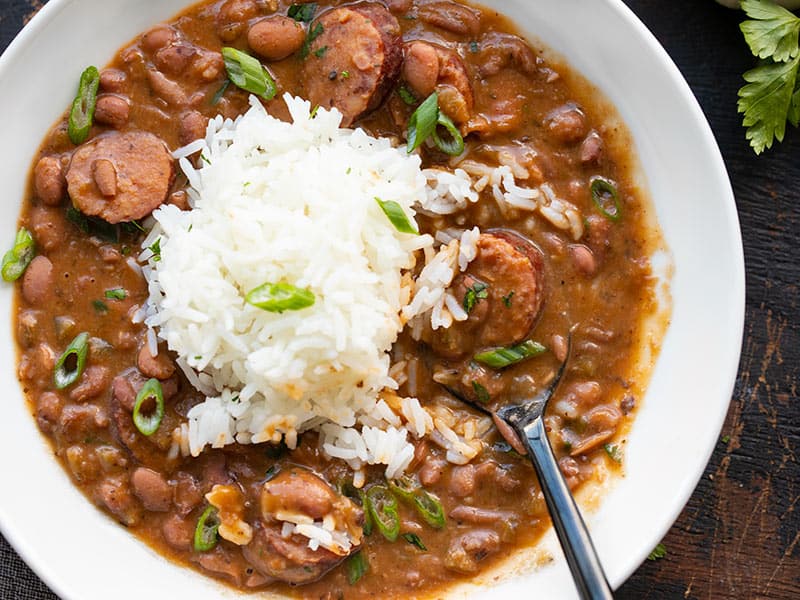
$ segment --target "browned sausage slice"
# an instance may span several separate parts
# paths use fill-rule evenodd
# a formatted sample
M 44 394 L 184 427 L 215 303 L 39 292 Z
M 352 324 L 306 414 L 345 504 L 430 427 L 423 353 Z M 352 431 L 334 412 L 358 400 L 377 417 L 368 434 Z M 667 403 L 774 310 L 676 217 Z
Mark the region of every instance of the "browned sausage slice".
M 174 175 L 174 163 L 167 146 L 160 138 L 148 132 L 128 132 L 124 133 L 112 133 L 96 138 L 78 148 L 73 155 L 66 176 L 69 195 L 75 207 L 85 214 L 99 217 L 111 223 L 125 222 L 143 218 L 165 201 Z M 108 162 L 113 169 L 116 179 L 112 188 L 109 182 L 110 171 Z
M 311 32 L 321 32 L 311 44 L 309 54 L 304 63 L 303 78 L 307 96 L 311 102 L 324 108 L 336 107 L 343 115 L 343 126 L 347 126 L 379 105 L 399 74 L 402 58 L 401 33 L 398 21 L 383 5 L 372 3 L 363 3 L 335 8 L 327 11 L 311 24 Z
M 504 230 L 495 230 L 489 233 L 482 233 L 477 243 L 478 253 L 464 273 L 455 278 L 451 290 L 458 301 L 463 301 L 469 292 L 472 297 L 468 320 L 454 323 L 448 328 L 431 331 L 429 342 L 436 353 L 447 358 L 457 358 L 476 351 L 482 348 L 511 345 L 525 339 L 533 327 L 539 314 L 543 299 L 543 264 L 540 252 L 529 240 L 513 232 Z

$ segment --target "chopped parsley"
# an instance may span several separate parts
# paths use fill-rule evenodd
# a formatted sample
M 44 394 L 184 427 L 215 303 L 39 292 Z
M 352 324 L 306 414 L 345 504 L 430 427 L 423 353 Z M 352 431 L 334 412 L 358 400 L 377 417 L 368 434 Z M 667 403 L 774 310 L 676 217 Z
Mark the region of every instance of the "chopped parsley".
M 511 307 L 511 300 L 515 293 L 516 292 L 512 290 L 511 292 L 502 298 L 503 303 L 507 309 Z
M 476 53 L 479 51 L 479 47 L 478 42 L 473 40 L 469 44 L 469 49 L 471 53 Z
M 476 282 L 472 287 L 468 288 L 464 296 L 462 304 L 465 311 L 469 314 L 473 309 L 479 300 L 488 298 L 488 285 L 481 282 Z
M 472 387 L 477 397 L 478 401 L 484 404 L 488 403 L 491 399 L 488 391 L 482 384 L 475 380 L 472 380 Z
M 800 93 L 797 75 L 800 64 L 800 46 L 798 39 L 800 32 L 800 19 L 788 10 L 767 0 L 742 0 L 741 7 L 750 19 L 743 22 L 740 28 L 753 55 L 763 61 L 758 66 L 744 73 L 745 84 L 738 92 L 738 112 L 743 114 L 743 124 L 746 129 L 746 138 L 757 155 L 771 147 L 775 139 L 783 141 L 787 121 L 796 127 L 800 124 Z
M 104 313 L 108 312 L 108 307 L 103 301 L 99 300 L 94 300 L 93 299 L 92 304 L 95 310 L 99 313 Z
M 414 546 L 423 551 L 427 551 L 427 547 L 423 543 L 418 535 L 414 533 L 405 533 L 401 535 L 408 543 Z
M 105 291 L 104 295 L 106 299 L 123 300 L 127 297 L 127 293 L 124 288 L 116 288 L 110 289 Z
M 618 445 L 605 444 L 603 447 L 609 457 L 614 461 L 618 463 L 622 463 L 622 455 L 620 449 Z
M 223 83 L 220 87 L 215 93 L 210 102 L 211 105 L 214 106 L 218 104 L 222 98 L 229 86 L 231 81 L 228 77 Z
M 648 556 L 647 560 L 653 561 L 658 560 L 663 558 L 667 555 L 667 551 L 665 547 L 662 543 L 659 543 Z
M 721 442 L 725 444 L 727 444 L 729 443 L 731 438 L 730 437 L 729 435 L 725 435 L 721 438 Z
M 201 153 L 200 155 L 200 159 L 204 161 L 206 163 L 210 165 L 211 163 L 209 159 L 203 154 Z
M 324 29 L 323 25 L 321 23 L 317 23 L 313 28 L 310 28 L 305 40 L 301 49 L 300 54 L 302 58 L 306 58 L 309 54 L 311 45 L 316 38 L 323 33 Z
M 323 57 L 327 51 L 328 50 L 328 46 L 327 45 L 321 47 L 314 51 L 314 55 L 319 58 Z M 334 76 L 330 79 L 335 79 L 336 77 L 336 73 L 337 72 L 333 71 Z
M 350 76 L 350 74 L 348 70 L 343 70 L 345 71 L 342 71 L 340 76 L 342 80 L 343 79 L 348 79 Z
M 161 239 L 159 236 L 152 245 L 147 248 L 152 252 L 152 260 L 155 262 L 159 262 L 161 259 L 161 249 L 160 245 Z
M 318 6 L 317 3 L 300 4 L 292 4 L 289 8 L 287 13 L 289 17 L 299 22 L 309 23 L 313 18 Z
M 126 245 L 122 246 L 122 247 L 120 251 L 122 255 L 122 256 L 126 256 L 130 255 L 131 251 L 130 247 Z

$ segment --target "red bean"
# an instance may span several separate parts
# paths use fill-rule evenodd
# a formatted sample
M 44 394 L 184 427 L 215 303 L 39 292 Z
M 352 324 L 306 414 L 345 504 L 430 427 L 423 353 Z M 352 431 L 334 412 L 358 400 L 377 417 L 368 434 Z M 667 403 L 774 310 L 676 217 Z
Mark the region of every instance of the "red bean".
M 32 260 L 25 272 L 22 284 L 22 295 L 27 302 L 34 305 L 39 305 L 44 303 L 50 296 L 53 278 L 53 266 L 50 260 L 43 255 L 39 255 Z
M 172 502 L 172 488 L 160 473 L 144 467 L 139 467 L 131 474 L 131 481 L 135 495 L 139 498 L 146 509 L 152 511 L 161 512 L 165 512 L 170 509 Z
M 571 244 L 568 248 L 570 256 L 577 270 L 585 276 L 590 277 L 596 273 L 597 269 L 597 262 L 591 250 L 586 246 L 582 244 Z
M 435 89 L 439 73 L 439 58 L 435 48 L 426 42 L 416 41 L 411 43 L 406 47 L 402 73 L 410 88 L 421 98 L 427 98 Z
M 269 61 L 279 61 L 298 51 L 303 45 L 306 35 L 304 28 L 294 19 L 280 15 L 275 15 L 259 21 L 250 27 L 247 36 L 248 44 L 255 53 Z
M 36 194 L 46 205 L 55 206 L 60 205 L 65 195 L 66 189 L 66 182 L 61 161 L 59 157 L 53 156 L 45 156 L 38 161 L 34 169 L 34 187 Z
M 95 120 L 99 123 L 109 125 L 118 129 L 122 127 L 128 122 L 130 111 L 130 102 L 127 97 L 114 94 L 102 94 L 97 99 L 95 114 Z

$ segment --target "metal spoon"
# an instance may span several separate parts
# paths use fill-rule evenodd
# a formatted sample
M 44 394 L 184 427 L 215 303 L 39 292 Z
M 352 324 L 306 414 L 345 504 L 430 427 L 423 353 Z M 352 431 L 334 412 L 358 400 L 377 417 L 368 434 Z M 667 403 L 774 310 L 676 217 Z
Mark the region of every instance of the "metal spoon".
M 550 385 L 533 398 L 519 405 L 511 405 L 498 409 L 495 415 L 513 428 L 527 451 L 538 477 L 548 510 L 580 596 L 584 600 L 613 600 L 613 595 L 592 542 L 588 531 L 569 489 L 562 475 L 548 439 L 543 417 L 549 400 L 554 394 L 560 382 L 570 355 L 572 337 L 570 332 L 566 357 Z

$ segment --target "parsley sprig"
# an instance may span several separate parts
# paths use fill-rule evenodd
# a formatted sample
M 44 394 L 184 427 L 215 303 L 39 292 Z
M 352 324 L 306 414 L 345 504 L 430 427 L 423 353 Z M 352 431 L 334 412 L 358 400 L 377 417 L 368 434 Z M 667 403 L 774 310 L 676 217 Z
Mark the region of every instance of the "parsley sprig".
M 774 140 L 783 141 L 787 121 L 796 127 L 800 122 L 800 82 L 797 77 L 800 64 L 800 19 L 788 10 L 775 4 L 770 0 L 742 0 L 741 7 L 750 19 L 743 22 L 740 27 L 751 52 L 763 61 L 759 66 L 746 72 L 743 77 L 747 83 L 739 90 L 738 111 L 743 114 L 743 124 L 746 128 L 746 137 L 757 155 L 772 146 Z

